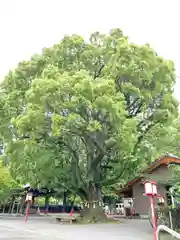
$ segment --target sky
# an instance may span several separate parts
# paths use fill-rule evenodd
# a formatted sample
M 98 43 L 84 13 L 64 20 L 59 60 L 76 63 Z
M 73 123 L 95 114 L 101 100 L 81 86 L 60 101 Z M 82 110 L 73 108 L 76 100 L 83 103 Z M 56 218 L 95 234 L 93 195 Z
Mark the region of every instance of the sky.
M 176 69 L 176 75 L 180 77 L 180 33 L 179 28 L 180 16 L 179 12 L 180 6 L 180 0 L 0 0 L 0 79 L 11 69 L 14 68 L 19 61 L 28 59 L 32 55 L 41 51 L 42 47 L 47 47 L 59 42 L 62 37 L 66 34 L 70 34 L 74 33 L 82 35 L 87 39 L 91 32 L 98 31 L 105 33 L 114 28 L 121 28 L 126 36 L 127 34 L 132 42 L 139 44 L 143 44 L 148 42 L 160 55 L 167 59 L 174 61 Z M 180 78 L 177 78 L 177 82 L 175 88 L 175 95 L 180 101 Z

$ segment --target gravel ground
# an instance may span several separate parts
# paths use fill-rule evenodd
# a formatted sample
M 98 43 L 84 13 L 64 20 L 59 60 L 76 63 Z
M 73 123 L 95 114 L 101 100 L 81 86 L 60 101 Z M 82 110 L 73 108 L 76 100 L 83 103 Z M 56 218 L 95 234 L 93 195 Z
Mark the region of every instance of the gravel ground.
M 111 239 L 112 240 L 152 240 L 152 230 L 147 220 L 126 220 L 117 224 L 103 224 L 81 225 L 63 225 L 59 223 L 55 223 L 55 221 L 51 219 L 31 219 L 26 223 L 21 219 L 13 219 L 0 219 L 0 239 L 6 240 L 7 239 L 15 240 L 16 239 L 31 239 L 44 240 L 48 239 L 55 240 L 57 239 L 62 240 L 107 240 Z M 169 240 L 170 238 L 163 237 L 162 240 Z

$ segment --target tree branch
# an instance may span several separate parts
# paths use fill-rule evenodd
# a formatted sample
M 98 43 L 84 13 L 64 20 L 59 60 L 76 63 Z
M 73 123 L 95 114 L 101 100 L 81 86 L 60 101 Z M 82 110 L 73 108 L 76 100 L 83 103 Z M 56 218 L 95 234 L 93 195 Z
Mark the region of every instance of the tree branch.
M 141 112 L 141 109 L 144 103 L 143 99 L 142 101 L 138 96 L 134 101 L 131 102 L 129 99 L 129 104 L 127 104 L 126 111 L 128 111 L 128 116 L 126 117 L 131 118 L 137 116 L 137 114 Z
M 115 176 L 115 177 L 105 181 L 104 183 L 103 181 L 103 186 L 109 186 L 114 184 L 122 177 L 124 173 L 127 168 L 127 164 L 124 164 L 124 165 L 119 174 Z
M 136 143 L 134 147 L 133 154 L 135 154 L 139 145 L 140 145 L 146 135 L 156 124 L 157 123 L 151 123 L 151 125 L 150 123 L 138 138 Z
M 67 148 L 70 152 L 71 153 L 74 160 L 73 165 L 72 163 L 73 168 L 72 170 L 76 179 L 76 182 L 79 187 L 82 186 L 83 182 L 83 180 L 81 176 L 81 171 L 79 165 L 79 158 L 77 152 L 77 150 L 74 150 L 69 144 L 62 140 L 60 140 L 60 144 L 64 144 L 65 148 L 66 146 Z
M 103 154 L 105 153 L 99 153 L 97 157 L 93 160 L 91 166 L 94 168 L 101 162 L 105 155 Z
M 95 71 L 94 78 L 95 79 L 99 77 L 102 71 L 105 66 L 105 64 L 102 64 L 102 65 L 99 69 L 98 71 Z M 99 62 L 100 64 L 100 60 L 99 58 Z

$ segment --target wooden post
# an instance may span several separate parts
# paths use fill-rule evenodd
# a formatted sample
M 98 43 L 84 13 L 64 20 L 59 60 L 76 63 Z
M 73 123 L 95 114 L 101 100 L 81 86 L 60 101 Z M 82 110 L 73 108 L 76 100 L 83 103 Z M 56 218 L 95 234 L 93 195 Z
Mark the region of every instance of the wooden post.
M 15 205 L 15 201 L 14 199 L 11 210 L 11 214 L 15 213 L 14 212 Z

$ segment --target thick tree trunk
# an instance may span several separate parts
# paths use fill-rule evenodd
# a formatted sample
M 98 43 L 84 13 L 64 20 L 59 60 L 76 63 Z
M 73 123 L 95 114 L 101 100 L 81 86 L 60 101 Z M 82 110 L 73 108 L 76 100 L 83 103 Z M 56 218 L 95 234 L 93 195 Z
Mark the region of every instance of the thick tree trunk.
M 83 213 L 82 212 L 83 221 L 90 222 L 104 222 L 108 219 L 107 218 L 103 210 L 103 207 L 101 206 L 96 205 L 98 204 L 92 204 L 95 206 L 91 206 L 93 205 L 91 204 L 87 202 L 87 204 L 89 204 L 89 206 L 85 207 Z
M 5 213 L 6 205 L 4 202 L 3 207 L 3 213 Z
M 35 196 L 32 196 L 32 200 L 31 207 L 33 207 L 35 202 Z
M 46 196 L 45 199 L 45 204 L 46 210 L 46 214 L 48 214 L 49 206 L 49 201 L 50 197 L 48 196 Z
M 20 202 L 20 212 L 19 210 L 20 214 L 24 214 L 25 206 L 25 200 L 26 196 L 22 196 Z
M 65 190 L 63 193 L 63 207 L 65 208 L 67 204 L 67 192 Z
M 15 199 L 12 204 L 11 213 L 12 215 L 14 213 L 15 205 Z
M 84 209 L 82 213 L 83 221 L 92 222 L 104 222 L 108 219 L 107 218 L 103 210 L 103 206 L 102 201 L 100 190 L 99 188 L 92 185 L 90 185 L 90 186 L 87 192 L 89 192 L 88 193 L 85 199 L 82 199 L 82 200 L 84 203 Z
M 10 203 L 9 206 L 8 213 L 10 214 L 11 213 L 11 209 L 12 203 Z
M 20 203 L 17 203 L 16 214 L 18 214 L 20 210 Z

